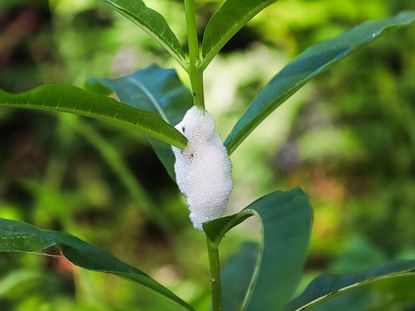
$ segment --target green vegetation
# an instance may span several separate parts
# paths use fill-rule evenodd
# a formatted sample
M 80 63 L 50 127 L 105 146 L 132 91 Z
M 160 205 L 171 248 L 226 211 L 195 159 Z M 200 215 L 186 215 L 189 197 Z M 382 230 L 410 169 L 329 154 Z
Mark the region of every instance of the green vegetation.
M 216 1 L 148 1 L 110 0 L 97 3 L 87 0 L 26 2 L 14 0 L 0 4 L 0 69 L 0 149 L 0 306 L 2 310 L 297 310 L 405 310 L 415 307 L 412 289 L 415 284 L 414 244 L 415 162 L 414 90 L 415 64 L 413 39 L 415 15 L 411 1 L 397 1 L 392 4 L 371 0 L 359 5 L 351 1 L 225 1 L 221 7 Z M 187 210 L 174 182 L 174 158 L 170 145 L 186 148 L 186 138 L 173 127 L 193 104 L 214 113 L 222 137 L 233 161 L 235 187 L 226 216 L 204 224 L 204 234 L 193 230 Z M 41 113 L 27 109 L 70 113 L 99 120 L 84 119 L 73 115 Z M 109 274 L 140 283 L 125 282 Z M 365 46 L 363 50 L 347 58 L 353 51 Z

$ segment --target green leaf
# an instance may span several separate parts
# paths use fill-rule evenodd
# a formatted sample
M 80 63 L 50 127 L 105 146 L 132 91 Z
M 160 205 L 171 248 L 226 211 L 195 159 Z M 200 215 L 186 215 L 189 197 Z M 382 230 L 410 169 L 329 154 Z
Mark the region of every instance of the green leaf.
M 334 296 L 334 297 L 323 302 L 311 308 L 311 310 L 316 311 L 348 310 L 359 311 L 364 311 L 373 310 L 373 307 L 378 306 L 379 308 L 379 299 L 383 299 L 378 295 L 374 295 L 374 291 L 371 291 L 371 288 L 368 287 L 356 288 L 345 293 L 341 295 Z
M 301 295 L 295 299 L 287 306 L 286 311 L 292 311 L 307 310 L 312 308 L 325 301 L 338 295 L 349 293 L 350 291 L 362 286 L 368 285 L 380 281 L 404 276 L 415 275 L 415 260 L 408 260 L 402 261 L 393 262 L 374 267 L 366 271 L 358 273 L 323 275 L 318 277 L 312 281 Z
M 258 251 L 256 265 L 251 283 L 243 301 L 243 308 L 247 307 L 247 310 L 282 310 L 286 303 L 291 297 L 301 277 L 303 267 L 307 252 L 312 220 L 312 209 L 304 192 L 300 189 L 295 189 L 285 192 L 274 192 L 259 199 L 237 214 L 221 218 L 204 224 L 205 233 L 210 241 L 218 245 L 226 232 L 252 215 L 256 216 L 262 227 L 262 240 Z M 241 270 L 240 274 L 251 273 L 250 269 Z M 224 302 L 231 301 L 233 297 L 224 297 Z M 230 280 L 223 280 L 224 284 L 229 284 Z M 232 291 L 225 291 L 224 294 L 232 294 Z M 246 279 L 245 275 L 238 277 Z
M 158 139 L 181 148 L 185 148 L 187 140 L 182 134 L 155 114 L 147 111 L 137 109 L 121 103 L 113 99 L 71 86 L 56 84 L 51 84 L 38 87 L 29 91 L 18 94 L 11 94 L 4 91 L 0 90 L 0 106 L 30 109 L 57 112 L 67 112 L 102 120 L 106 121 L 132 129 L 137 130 Z
M 385 30 L 402 26 L 407 25 L 415 21 L 415 11 L 403 12 L 396 16 L 385 20 L 367 22 L 356 27 L 334 38 L 319 43 L 309 48 L 298 57 L 280 71 L 256 97 L 243 114 L 232 130 L 225 142 L 229 153 L 232 153 L 245 138 L 273 111 L 310 80 L 353 52 L 359 48 L 371 42 L 382 34 Z
M 159 115 L 167 122 L 174 125 L 180 122 L 186 111 L 192 107 L 193 103 L 193 99 L 191 93 L 181 82 L 177 75 L 176 71 L 172 69 L 163 69 L 154 64 L 148 67 L 126 76 L 115 79 L 90 79 L 87 84 L 96 86 L 99 82 L 103 88 L 111 88 L 123 102 L 133 107 L 148 111 L 153 112 Z M 164 143 L 148 137 L 150 143 L 173 180 L 175 179 L 174 168 L 174 163 L 175 159 L 171 149 L 170 145 Z
M 162 15 L 153 9 L 147 7 L 143 1 L 139 0 L 103 0 L 106 2 L 117 11 L 135 23 L 146 32 L 175 58 L 186 71 L 187 67 L 183 50 L 179 41 L 171 29 Z
M 258 247 L 257 243 L 245 243 L 237 253 L 229 258 L 225 266 L 221 277 L 223 292 L 223 304 L 224 310 L 230 311 L 235 310 L 240 310 L 250 284 L 253 276 L 257 257 Z
M 266 7 L 277 1 L 278 0 L 227 0 L 209 21 L 205 28 L 202 46 L 202 50 L 204 58 L 200 66 L 203 71 L 207 66 L 215 56 L 232 37 L 247 23 L 256 15 Z
M 189 310 L 194 310 L 188 304 L 142 271 L 131 266 L 121 261 L 109 253 L 95 246 L 89 244 L 73 236 L 61 232 L 39 229 L 31 225 L 19 222 L 4 219 L 0 219 L 0 252 L 30 252 L 48 254 L 47 250 L 52 247 L 56 247 L 60 249 L 63 255 L 74 264 L 82 268 L 95 271 L 113 274 L 125 279 L 133 281 L 151 289 L 179 304 Z

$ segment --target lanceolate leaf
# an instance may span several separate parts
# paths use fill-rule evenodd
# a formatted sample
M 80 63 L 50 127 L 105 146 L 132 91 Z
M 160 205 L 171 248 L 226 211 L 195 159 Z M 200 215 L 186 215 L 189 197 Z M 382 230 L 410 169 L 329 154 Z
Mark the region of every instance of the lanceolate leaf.
M 57 231 L 42 230 L 28 224 L 4 219 L 0 219 L 0 252 L 30 252 L 47 254 L 48 249 L 52 247 L 59 248 L 64 256 L 75 265 L 85 269 L 108 273 L 116 275 L 122 278 L 130 280 L 145 286 L 157 292 L 181 305 L 189 310 L 194 309 L 162 285 L 140 270 L 133 267 L 123 262 L 107 252 L 95 246 L 89 244 L 73 236 Z
M 357 273 L 323 275 L 318 277 L 312 281 L 301 295 L 290 303 L 285 310 L 292 311 L 308 310 L 329 299 L 342 294 L 347 293 L 355 289 L 355 288 L 367 285 L 383 280 L 412 275 L 415 275 L 415 260 L 410 260 L 406 261 L 400 261 L 384 264 L 363 272 Z
M 385 30 L 401 26 L 407 25 L 415 21 L 415 11 L 407 11 L 388 19 L 377 21 L 373 21 L 362 24 L 334 38 L 317 44 L 308 49 L 279 72 L 257 96 L 249 106 L 232 130 L 225 142 L 229 153 L 232 153 L 238 146 L 261 122 L 267 116 L 310 80 L 340 60 L 344 58 L 357 49 L 371 42 L 382 34 Z
M 206 26 L 203 38 L 202 49 L 204 58 L 201 64 L 201 68 L 205 69 L 210 62 L 214 57 L 233 36 L 256 15 L 265 8 L 278 0 L 227 0 L 222 6 L 214 15 L 210 20 Z
M 186 146 L 187 140 L 180 132 L 153 113 L 128 106 L 110 98 L 80 89 L 76 87 L 58 84 L 51 84 L 38 87 L 29 91 L 18 94 L 11 94 L 4 91 L 0 90 L 0 106 L 39 110 L 57 112 L 68 112 L 76 114 L 106 121 L 142 132 L 170 144 L 183 148 Z
M 112 89 L 117 95 L 121 101 L 133 107 L 144 110 L 156 113 L 167 122 L 174 125 L 180 122 L 186 112 L 193 104 L 193 99 L 189 90 L 180 81 L 175 70 L 171 69 L 163 69 L 154 64 L 148 67 L 126 76 L 116 79 L 91 79 L 88 83 L 88 87 L 93 87 L 96 89 L 99 83 L 103 87 Z M 170 145 L 164 143 L 148 137 L 150 143 L 171 177 L 175 179 L 174 168 L 173 170 L 175 160 Z
M 183 51 L 180 43 L 162 15 L 153 9 L 147 7 L 143 1 L 139 0 L 104 0 L 116 10 L 134 22 L 145 31 L 174 57 L 181 64 L 183 68 L 187 68 Z
M 282 310 L 286 303 L 291 297 L 300 279 L 307 251 L 312 221 L 312 210 L 303 191 L 299 189 L 294 189 L 287 192 L 274 192 L 265 196 L 254 202 L 238 214 L 218 219 L 204 224 L 204 230 L 209 240 L 217 245 L 221 240 L 226 232 L 249 217 L 255 215 L 262 227 L 262 240 L 258 250 L 256 265 L 253 278 L 245 295 L 240 304 L 245 310 Z M 244 280 L 253 272 L 248 268 L 239 272 L 245 276 L 238 276 Z M 233 297 L 224 297 L 224 302 L 231 301 Z M 224 294 L 233 294 L 233 291 L 224 291 Z M 224 284 L 229 284 L 231 280 L 223 280 Z M 224 274 L 224 278 L 233 274 Z M 228 306 L 236 306 L 233 302 Z M 240 309 L 228 309 L 231 311 Z

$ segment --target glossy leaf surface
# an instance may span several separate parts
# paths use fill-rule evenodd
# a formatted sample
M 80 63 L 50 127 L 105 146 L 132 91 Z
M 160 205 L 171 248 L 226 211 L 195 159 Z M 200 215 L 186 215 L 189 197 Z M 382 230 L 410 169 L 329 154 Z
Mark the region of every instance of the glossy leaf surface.
M 186 69 L 186 66 L 184 54 L 180 43 L 162 15 L 156 11 L 146 6 L 144 2 L 140 0 L 103 0 L 110 5 L 116 10 L 138 25 L 140 27 L 146 32 L 157 42 L 164 48 Z
M 243 114 L 232 130 L 225 142 L 229 153 L 232 153 L 238 146 L 267 116 L 284 102 L 310 80 L 353 52 L 359 48 L 371 42 L 382 34 L 386 30 L 410 24 L 415 21 L 415 11 L 407 11 L 396 16 L 385 20 L 367 22 L 356 27 L 334 38 L 319 43 L 309 48 L 280 71 L 256 97 Z
M 125 279 L 133 281 L 149 288 L 174 301 L 189 310 L 194 309 L 170 291 L 142 271 L 131 266 L 121 261 L 109 253 L 97 247 L 87 243 L 73 236 L 61 232 L 39 229 L 31 225 L 10 220 L 0 219 L 0 252 L 28 252 L 48 254 L 48 249 L 52 247 L 59 248 L 64 256 L 74 264 L 82 268 L 95 271 L 113 274 Z
M 185 147 L 187 140 L 182 134 L 155 114 L 147 111 L 137 109 L 121 103 L 113 99 L 71 86 L 58 84 L 50 84 L 41 86 L 26 92 L 17 94 L 8 93 L 0 90 L 0 107 L 9 107 L 30 109 L 57 112 L 67 112 L 106 121 L 142 132 L 167 143 L 172 144 L 181 148 Z
M 133 107 L 144 110 L 156 113 L 167 122 L 174 125 L 180 122 L 186 112 L 193 104 L 193 99 L 189 90 L 180 81 L 175 70 L 171 69 L 163 69 L 154 64 L 148 67 L 126 76 L 115 79 L 91 79 L 87 84 L 95 87 L 99 82 L 103 87 L 112 89 L 120 99 L 123 102 Z M 171 177 L 175 179 L 174 168 L 174 156 L 169 145 L 149 137 L 150 143 Z
M 314 309 L 318 305 L 335 296 L 347 293 L 359 287 L 371 284 L 383 280 L 411 275 L 415 275 L 415 260 L 409 260 L 407 261 L 401 261 L 393 262 L 381 265 L 360 273 L 337 274 L 329 275 L 323 275 L 318 277 L 312 281 L 301 295 L 290 303 L 286 309 L 288 311 L 294 311 Z
M 248 310 L 282 310 L 286 303 L 291 297 L 300 279 L 307 252 L 312 220 L 312 209 L 304 192 L 300 189 L 294 189 L 286 192 L 274 192 L 259 199 L 237 214 L 212 221 L 204 224 L 205 233 L 211 242 L 218 244 L 226 232 L 249 217 L 255 215 L 262 228 L 262 240 L 258 250 L 256 265 L 254 271 L 254 275 L 242 306 Z M 224 297 L 224 301 L 229 301 L 233 297 Z M 239 273 L 249 273 L 249 268 Z M 230 280 L 223 280 L 224 284 Z
M 206 26 L 203 38 L 202 49 L 204 58 L 201 65 L 204 70 L 213 58 L 234 35 L 256 15 L 266 7 L 277 1 L 278 0 L 227 0 L 217 12 L 215 13 Z

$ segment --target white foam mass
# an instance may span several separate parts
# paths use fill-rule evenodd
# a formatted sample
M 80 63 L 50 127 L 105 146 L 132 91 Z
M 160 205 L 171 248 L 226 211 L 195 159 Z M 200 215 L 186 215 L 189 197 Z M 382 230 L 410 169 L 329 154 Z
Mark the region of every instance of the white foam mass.
M 194 227 L 198 230 L 202 230 L 202 223 L 221 217 L 226 207 L 233 184 L 231 176 L 232 172 L 232 165 L 226 149 L 215 129 L 216 125 L 212 116 L 205 110 L 200 109 L 194 106 L 187 111 L 182 121 L 175 126 L 188 140 L 187 147 L 183 150 L 172 147 L 176 159 L 174 168 L 176 176 L 176 181 L 185 198 L 190 211 L 190 218 Z

